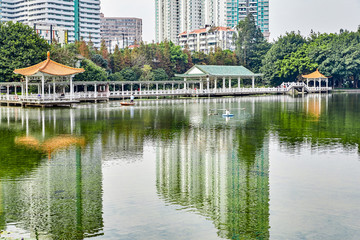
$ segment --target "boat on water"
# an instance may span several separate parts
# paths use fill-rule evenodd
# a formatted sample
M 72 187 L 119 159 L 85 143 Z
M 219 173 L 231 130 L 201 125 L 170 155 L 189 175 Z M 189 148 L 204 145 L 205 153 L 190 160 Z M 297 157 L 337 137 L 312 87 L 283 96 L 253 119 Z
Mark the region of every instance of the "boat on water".
M 121 102 L 119 103 L 123 106 L 132 106 L 136 104 L 133 102 Z
M 222 114 L 223 117 L 234 117 L 234 114 Z

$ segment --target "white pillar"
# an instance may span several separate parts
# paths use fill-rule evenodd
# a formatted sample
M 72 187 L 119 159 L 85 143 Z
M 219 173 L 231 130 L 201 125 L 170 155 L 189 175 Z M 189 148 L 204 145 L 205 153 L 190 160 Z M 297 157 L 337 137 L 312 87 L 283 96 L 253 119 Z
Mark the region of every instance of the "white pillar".
M 231 89 L 231 77 L 229 77 L 229 89 Z
M 9 94 L 10 94 L 9 90 L 10 86 L 8 84 L 7 86 L 7 100 L 9 100 Z
M 186 83 L 187 79 L 185 77 L 184 79 L 184 90 L 188 89 L 187 88 L 186 84 L 187 85 Z
M 307 79 L 307 86 L 309 86 L 309 79 Z
M 226 88 L 225 83 L 225 77 L 223 77 L 223 90 L 224 92 Z
M 328 88 L 328 79 L 326 79 L 326 88 Z
M 53 82 L 53 100 L 55 100 L 55 95 L 56 91 L 55 80 Z
M 207 78 L 207 91 L 209 94 L 210 90 L 210 80 L 208 76 Z
M 239 91 L 241 87 L 241 79 L 242 78 L 238 77 L 238 87 Z
M 216 92 L 217 86 L 217 78 L 215 78 L 214 85 L 215 92 Z
M 74 94 L 73 85 L 73 77 L 75 76 L 71 76 L 70 79 L 70 100 L 74 99 L 73 98 L 73 92 Z
M 131 84 L 131 94 L 133 94 L 133 84 Z
M 252 80 L 252 88 L 255 88 L 255 77 L 253 75 Z
M 95 96 L 93 97 L 97 98 L 97 85 L 95 82 L 94 87 L 94 94 Z
M 23 98 L 24 95 L 24 87 L 22 82 L 21 87 L 21 94 Z
M 44 99 L 45 89 L 45 77 L 46 76 L 42 75 L 42 90 L 41 88 L 42 99 Z
M 27 75 L 25 78 L 25 92 L 26 98 L 28 96 L 29 92 L 29 79 Z
M 139 85 L 139 90 L 140 90 L 139 94 L 141 95 L 142 87 L 141 86 L 141 82 Z

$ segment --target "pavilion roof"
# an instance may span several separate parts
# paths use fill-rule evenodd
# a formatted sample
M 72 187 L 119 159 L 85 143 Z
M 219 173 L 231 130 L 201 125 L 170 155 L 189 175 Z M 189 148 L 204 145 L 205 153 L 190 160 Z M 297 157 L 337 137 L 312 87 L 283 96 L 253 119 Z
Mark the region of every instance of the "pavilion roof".
M 47 58 L 48 59 L 44 61 L 35 65 L 25 68 L 20 69 L 16 69 L 15 68 L 14 73 L 19 74 L 26 76 L 30 76 L 34 75 L 38 73 L 45 73 L 50 75 L 61 76 L 65 76 L 72 75 L 84 72 L 85 70 L 82 68 L 75 68 L 64 65 L 61 64 L 54 61 L 50 60 L 50 52 L 48 52 Z
M 318 68 L 316 71 L 310 74 L 306 75 L 302 75 L 303 78 L 311 79 L 324 78 L 329 78 L 319 72 Z
M 251 71 L 248 69 L 242 66 L 230 66 L 210 65 L 195 65 L 184 74 L 176 74 L 176 76 L 181 77 L 202 77 L 206 76 L 219 77 L 244 77 L 261 76 L 261 74 L 256 74 Z

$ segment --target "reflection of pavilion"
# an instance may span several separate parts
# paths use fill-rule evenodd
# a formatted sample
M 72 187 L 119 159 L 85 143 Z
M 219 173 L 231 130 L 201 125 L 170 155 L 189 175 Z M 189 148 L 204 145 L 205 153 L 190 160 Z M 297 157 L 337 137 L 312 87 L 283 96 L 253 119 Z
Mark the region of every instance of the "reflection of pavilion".
M 3 181 L 1 185 L 2 191 L 2 201 L 0 205 L 0 212 L 4 211 L 0 216 L 3 216 L 4 225 L 8 224 L 15 223 L 18 228 L 23 229 L 31 233 L 32 237 L 47 237 L 59 239 L 83 239 L 84 237 L 95 236 L 101 234 L 103 225 L 102 214 L 102 185 L 101 150 L 101 140 L 94 142 L 90 149 L 71 148 L 53 155 L 52 160 L 41 165 L 28 176 L 22 176 L 27 178 L 25 182 L 20 179 L 16 181 Z M 2 209 L 1 204 L 7 207 Z M 0 217 L 0 227 L 2 225 Z
M 189 133 L 180 135 L 173 144 L 160 146 L 157 158 L 157 188 L 159 193 L 166 201 L 192 209 L 211 219 L 219 231 L 218 235 L 223 238 L 236 239 L 269 239 L 269 180 L 268 176 L 269 166 L 268 139 L 264 142 L 263 147 L 250 154 L 255 157 L 250 160 L 237 151 L 241 146 L 237 140 L 233 130 L 215 130 L 193 129 Z

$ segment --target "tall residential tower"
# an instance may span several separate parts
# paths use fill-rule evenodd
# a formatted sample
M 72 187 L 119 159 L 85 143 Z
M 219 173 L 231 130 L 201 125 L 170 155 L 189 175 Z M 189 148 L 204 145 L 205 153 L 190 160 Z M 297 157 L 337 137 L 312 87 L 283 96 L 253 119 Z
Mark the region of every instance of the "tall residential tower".
M 206 25 L 209 25 L 219 27 L 228 27 L 233 28 L 250 13 L 255 17 L 257 26 L 260 28 L 266 38 L 269 38 L 269 0 L 155 0 L 156 26 L 156 41 L 159 42 L 166 40 L 176 41 L 176 38 L 180 33 L 187 32 L 202 28 Z
M 20 22 L 32 26 L 35 24 L 45 24 L 67 29 L 68 33 L 69 42 L 73 42 L 76 40 L 84 39 L 86 41 L 92 41 L 95 46 L 100 46 L 100 0 L 34 0 L 30 1 L 18 0 L 0 0 L 0 21 L 9 21 Z

